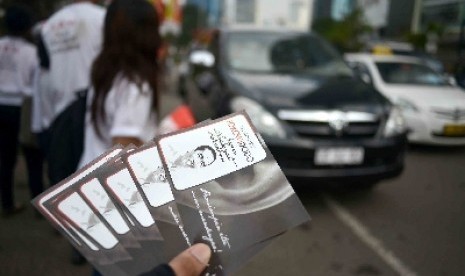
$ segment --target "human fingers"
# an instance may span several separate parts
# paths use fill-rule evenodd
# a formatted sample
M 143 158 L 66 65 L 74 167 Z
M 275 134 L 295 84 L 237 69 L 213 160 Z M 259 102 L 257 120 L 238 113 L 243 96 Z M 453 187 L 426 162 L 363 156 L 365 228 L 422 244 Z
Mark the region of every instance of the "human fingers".
M 197 276 L 201 274 L 203 270 L 207 267 L 211 256 L 211 250 L 206 244 L 198 243 L 189 248 L 182 252 L 168 263 L 173 269 L 176 275 L 177 276 Z

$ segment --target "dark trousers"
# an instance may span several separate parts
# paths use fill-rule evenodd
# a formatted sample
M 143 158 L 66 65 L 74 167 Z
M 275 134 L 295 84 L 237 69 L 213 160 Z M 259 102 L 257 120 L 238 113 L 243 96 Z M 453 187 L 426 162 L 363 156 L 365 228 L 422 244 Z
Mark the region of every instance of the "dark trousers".
M 22 146 L 21 148 L 24 154 L 26 164 L 28 173 L 28 182 L 30 191 L 31 199 L 43 192 L 44 186 L 44 169 L 43 171 L 44 158 L 41 149 L 34 147 L 26 146 Z
M 14 179 L 13 180 L 15 164 L 16 165 L 18 149 L 18 137 L 20 125 L 20 107 L 0 105 L 0 184 L 1 202 L 3 210 L 11 210 L 14 206 L 14 193 L 13 189 Z
M 47 160 L 48 152 L 49 152 L 50 142 L 51 137 L 50 133 L 51 132 L 47 129 L 37 134 L 39 145 L 45 160 Z

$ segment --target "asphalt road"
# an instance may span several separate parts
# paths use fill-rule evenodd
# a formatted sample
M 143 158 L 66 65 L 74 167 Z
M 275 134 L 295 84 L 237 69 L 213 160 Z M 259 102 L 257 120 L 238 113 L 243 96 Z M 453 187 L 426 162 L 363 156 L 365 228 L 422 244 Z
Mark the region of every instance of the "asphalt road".
M 465 185 L 465 148 L 445 148 L 418 146 L 409 148 L 406 169 L 401 177 L 394 180 L 382 182 L 370 192 L 353 192 L 329 191 L 320 187 L 316 189 L 305 188 L 309 183 L 295 183 L 300 198 L 313 218 L 309 224 L 299 227 L 284 235 L 248 264 L 238 275 L 408 275 L 465 275 Z

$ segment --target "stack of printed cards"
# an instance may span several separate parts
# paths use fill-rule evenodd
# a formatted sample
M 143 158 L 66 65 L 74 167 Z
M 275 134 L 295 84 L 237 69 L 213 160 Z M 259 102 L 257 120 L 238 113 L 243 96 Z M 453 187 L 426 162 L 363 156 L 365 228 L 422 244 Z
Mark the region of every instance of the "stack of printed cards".
M 165 263 L 182 251 L 195 243 L 202 242 L 210 245 L 213 255 L 205 274 L 210 275 L 229 275 L 241 267 L 275 238 L 291 228 L 309 220 L 309 216 L 260 136 L 245 112 L 230 115 L 217 120 L 204 122 L 191 128 L 163 136 L 140 147 L 114 147 L 86 166 L 34 199 L 33 204 L 86 258 L 95 268 L 105 275 L 136 275 L 149 271 L 159 264 Z

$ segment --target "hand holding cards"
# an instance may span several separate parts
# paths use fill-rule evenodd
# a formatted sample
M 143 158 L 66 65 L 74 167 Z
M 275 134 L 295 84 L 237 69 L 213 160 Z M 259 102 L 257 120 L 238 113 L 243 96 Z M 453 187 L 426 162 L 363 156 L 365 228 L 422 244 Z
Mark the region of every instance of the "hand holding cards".
M 236 113 L 217 120 L 205 122 L 188 129 L 164 136 L 137 149 L 115 147 L 90 164 L 36 198 L 34 203 L 38 210 L 44 214 L 101 273 L 111 275 L 133 275 L 145 272 L 161 263 L 165 263 L 192 244 L 202 242 L 210 246 L 213 255 L 206 273 L 213 275 L 229 275 L 241 267 L 276 237 L 309 219 L 306 211 L 263 141 L 245 113 Z

